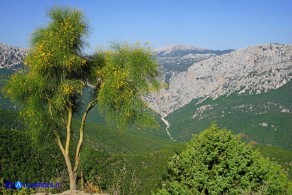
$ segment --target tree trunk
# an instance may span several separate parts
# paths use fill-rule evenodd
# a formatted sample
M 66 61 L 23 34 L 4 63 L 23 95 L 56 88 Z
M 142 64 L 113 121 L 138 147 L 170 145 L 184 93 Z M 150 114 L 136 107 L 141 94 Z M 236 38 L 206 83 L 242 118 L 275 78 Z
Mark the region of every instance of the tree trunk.
M 79 132 L 79 140 L 76 148 L 76 152 L 74 168 L 73 170 L 70 158 L 69 151 L 71 137 L 71 133 L 72 113 L 72 107 L 68 107 L 68 115 L 66 133 L 66 140 L 65 149 L 62 143 L 61 139 L 56 130 L 55 134 L 57 142 L 64 157 L 66 163 L 69 179 L 70 184 L 70 188 L 71 192 L 76 190 L 76 185 L 77 171 L 79 166 L 80 160 L 80 150 L 83 142 L 84 136 L 84 129 L 87 115 L 90 110 L 97 104 L 97 99 L 93 99 L 88 105 L 83 115 Z
M 76 190 L 76 178 L 74 176 L 72 167 L 69 155 L 64 155 L 65 160 L 68 172 L 70 185 L 70 190 Z
M 71 137 L 71 133 L 72 115 L 72 108 L 73 107 L 69 106 L 68 111 L 68 115 L 66 131 L 66 141 L 65 148 L 63 147 L 61 139 L 57 132 L 55 132 L 56 138 L 57 138 L 57 142 L 64 157 L 67 168 L 69 178 L 70 186 L 70 190 L 76 190 L 76 177 L 74 177 L 74 174 L 70 158 L 69 152 Z
M 75 161 L 74 169 L 73 170 L 75 180 L 77 177 L 77 171 L 79 167 L 80 159 L 80 151 L 84 138 L 84 131 L 87 115 L 90 110 L 97 104 L 97 99 L 93 99 L 88 105 L 86 109 L 83 114 L 79 131 L 79 140 L 76 148 Z
M 69 153 L 65 151 L 65 150 L 61 142 L 60 136 L 55 132 L 56 138 L 57 138 L 57 142 L 62 152 L 63 156 L 64 157 L 67 168 L 67 170 L 69 178 L 70 186 L 70 190 L 76 190 L 76 177 L 75 179 L 74 175 L 71 162 L 70 159 Z
M 66 140 L 65 151 L 64 156 L 68 172 L 70 184 L 70 190 L 76 190 L 76 180 L 73 173 L 72 165 L 70 159 L 69 152 L 71 137 L 71 133 L 72 115 L 72 106 L 70 105 L 68 109 L 68 115 L 67 124 L 66 133 L 67 135 Z

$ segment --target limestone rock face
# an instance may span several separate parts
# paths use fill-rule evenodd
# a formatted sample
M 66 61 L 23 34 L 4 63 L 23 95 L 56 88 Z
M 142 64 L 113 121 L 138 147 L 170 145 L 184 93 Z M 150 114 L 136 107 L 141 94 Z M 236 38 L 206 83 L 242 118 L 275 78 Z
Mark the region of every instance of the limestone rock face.
M 28 49 L 21 48 L 10 46 L 0 43 L 0 69 L 11 69 L 16 70 L 20 68 L 22 66 L 24 59 L 28 52 Z
M 195 63 L 185 71 L 179 73 L 170 78 L 168 89 L 163 89 L 157 94 L 151 95 L 146 98 L 151 108 L 163 116 L 167 115 L 189 103 L 194 99 L 200 98 L 203 100 L 207 98 L 211 98 L 215 99 L 223 95 L 227 95 L 236 92 L 240 94 L 243 93 L 260 93 L 265 92 L 271 89 L 276 89 L 287 83 L 292 77 L 292 45 L 270 44 L 259 45 L 237 50 L 227 54 L 212 57 L 208 59 Z
M 168 83 L 171 78 L 172 77 L 178 73 L 184 71 L 186 71 L 190 66 L 196 62 L 200 62 L 200 61 L 208 59 L 212 57 L 228 53 L 234 50 L 213 50 L 200 48 L 192 46 L 184 45 L 172 45 L 174 46 L 169 46 L 167 47 L 154 49 L 154 54 L 157 58 L 160 65 L 160 67 L 162 75 L 164 82 Z

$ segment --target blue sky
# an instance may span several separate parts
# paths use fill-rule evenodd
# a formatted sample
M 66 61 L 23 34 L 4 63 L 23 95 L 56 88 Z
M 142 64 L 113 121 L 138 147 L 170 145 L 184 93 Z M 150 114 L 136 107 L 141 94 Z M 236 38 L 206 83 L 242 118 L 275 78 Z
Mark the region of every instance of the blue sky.
M 125 41 L 130 43 L 141 42 L 150 42 L 152 47 L 160 47 L 177 44 L 181 44 L 194 45 L 200 47 L 212 49 L 237 49 L 257 44 L 270 43 L 274 42 L 286 44 L 292 44 L 292 0 L 175 0 L 123 0 L 118 1 L 108 0 L 77 0 L 73 1 L 65 0 L 18 0 L 4 0 L 0 2 L 0 15 L 1 21 L 0 42 L 21 47 L 29 47 L 29 39 L 32 32 L 38 27 L 45 26 L 48 21 L 46 14 L 48 9 L 56 5 L 63 5 L 80 9 L 85 13 L 91 28 L 91 32 L 88 39 L 91 49 L 98 48 L 102 46 L 106 48 L 111 41 Z

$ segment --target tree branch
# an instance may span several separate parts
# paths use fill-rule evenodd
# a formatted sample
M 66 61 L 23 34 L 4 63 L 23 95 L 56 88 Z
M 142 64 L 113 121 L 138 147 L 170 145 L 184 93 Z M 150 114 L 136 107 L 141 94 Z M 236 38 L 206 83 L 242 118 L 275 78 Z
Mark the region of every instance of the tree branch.
M 80 151 L 84 138 L 84 129 L 86 120 L 88 113 L 97 103 L 97 98 L 94 98 L 88 105 L 86 109 L 83 114 L 81 123 L 79 133 L 79 139 L 78 144 L 76 148 L 75 163 L 74 167 L 74 171 L 73 171 L 76 178 L 77 170 L 79 165 L 80 157 Z
M 65 150 L 66 154 L 69 154 L 69 149 L 71 137 L 71 131 L 72 115 L 72 106 L 69 106 L 68 111 L 67 127 L 66 131 L 67 130 L 66 134 L 67 132 L 66 143 Z
M 61 141 L 61 139 L 57 132 L 55 131 L 54 130 L 55 137 L 56 135 L 56 140 L 58 144 L 63 155 L 65 155 L 65 151 Z

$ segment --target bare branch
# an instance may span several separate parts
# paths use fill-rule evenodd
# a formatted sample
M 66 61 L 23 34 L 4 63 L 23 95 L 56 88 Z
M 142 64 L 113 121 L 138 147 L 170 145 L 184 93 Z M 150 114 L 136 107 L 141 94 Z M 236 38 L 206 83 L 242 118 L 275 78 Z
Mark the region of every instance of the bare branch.
M 66 143 L 65 150 L 66 153 L 69 154 L 69 149 L 71 137 L 71 131 L 72 115 L 72 106 L 69 106 L 68 111 L 67 127 L 66 131 L 67 130 L 66 134 L 67 133 Z
M 61 141 L 61 139 L 58 133 L 56 132 L 58 131 L 54 131 L 55 137 L 56 135 L 56 140 L 58 144 L 63 155 L 65 155 L 65 151 Z
M 78 144 L 76 148 L 75 162 L 74 171 L 73 170 L 75 177 L 76 175 L 79 164 L 80 158 L 80 151 L 84 138 L 84 130 L 86 119 L 88 112 L 98 103 L 97 98 L 94 98 L 88 105 L 86 109 L 83 114 L 80 128 L 79 133 L 79 139 Z

